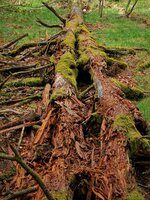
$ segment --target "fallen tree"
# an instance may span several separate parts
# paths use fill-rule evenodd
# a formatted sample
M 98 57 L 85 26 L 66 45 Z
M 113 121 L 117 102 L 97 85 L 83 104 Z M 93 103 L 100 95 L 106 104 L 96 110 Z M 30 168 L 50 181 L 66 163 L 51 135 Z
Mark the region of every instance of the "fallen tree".
M 124 91 L 113 82 L 111 78 L 127 68 L 125 63 L 110 57 L 104 52 L 104 48 L 99 47 L 85 25 L 83 19 L 81 10 L 78 5 L 72 4 L 72 11 L 68 19 L 63 19 L 50 7 L 44 3 L 44 5 L 54 13 L 63 22 L 62 31 L 55 37 L 47 41 L 45 45 L 31 49 L 30 52 L 36 58 L 35 53 L 42 56 L 46 54 L 48 58 L 45 62 L 50 65 L 48 71 L 42 71 L 43 85 L 49 82 L 51 86 L 46 86 L 43 92 L 43 98 L 40 106 L 41 112 L 40 117 L 42 123 L 32 138 L 26 140 L 23 147 L 20 151 L 22 156 L 41 177 L 48 191 L 50 191 L 54 199 L 64 199 L 106 200 L 143 199 L 134 175 L 130 158 L 139 161 L 147 161 L 150 157 L 150 143 L 149 139 L 142 136 L 145 134 L 147 125 L 135 105 L 126 98 Z M 10 189 L 18 187 L 24 189 L 29 187 L 35 187 L 37 183 L 27 173 L 16 164 L 17 172 L 14 179 L 10 184 Z M 14 57 L 20 55 L 20 61 L 30 54 L 24 49 L 19 48 L 19 50 L 8 52 L 3 52 L 3 56 L 10 56 Z M 45 199 L 42 188 L 38 188 L 36 192 L 27 197 L 38 200 Z M 4 159 L 4 153 L 0 157 Z M 45 70 L 44 66 L 39 69 Z M 7 85 L 6 82 L 2 86 Z M 27 70 L 31 72 L 34 70 Z M 17 181 L 17 185 L 14 181 Z

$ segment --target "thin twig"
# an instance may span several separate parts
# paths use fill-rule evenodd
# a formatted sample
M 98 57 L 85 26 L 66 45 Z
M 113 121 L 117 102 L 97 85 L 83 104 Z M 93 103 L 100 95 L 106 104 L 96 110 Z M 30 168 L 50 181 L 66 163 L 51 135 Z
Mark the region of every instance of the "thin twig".
M 28 36 L 28 34 L 23 34 L 25 35 L 20 36 L 16 39 L 6 44 L 1 47 L 0 46 L 0 50 L 6 49 L 7 48 L 11 46 L 18 41 L 22 39 L 23 39 L 23 38 Z
M 21 156 L 14 146 L 10 145 L 10 146 L 12 150 L 15 155 L 16 156 L 12 156 L 2 153 L 0 153 L 0 157 L 1 159 L 5 159 L 15 161 L 21 165 L 33 178 L 39 185 L 43 191 L 48 200 L 54 200 L 54 199 L 50 193 L 42 180 L 39 176 L 33 169 L 28 166 L 22 158 Z
M 8 128 L 1 130 L 0 129 L 0 134 L 6 133 L 12 131 L 23 128 L 24 127 L 28 127 L 32 126 L 36 124 L 39 124 L 40 122 L 41 121 L 37 121 L 35 122 L 30 122 L 22 124 Z
M 51 64 L 47 64 L 49 65 L 42 66 L 35 68 L 31 68 L 33 69 L 23 71 L 17 72 L 11 74 L 1 83 L 0 84 L 0 90 L 4 85 L 11 77 L 19 75 L 26 74 L 41 70 L 42 69 L 48 68 L 49 67 L 53 65 Z
M 4 85 L 10 78 L 11 76 L 12 78 L 12 74 L 10 74 L 7 78 L 6 77 L 2 83 L 0 83 L 0 91 L 1 89 Z
M 37 22 L 45 27 L 50 28 L 61 28 L 62 30 L 63 26 L 61 25 L 56 25 L 58 24 L 54 25 L 50 25 L 44 22 L 38 18 L 37 17 Z
M 17 150 L 19 150 L 23 137 L 24 132 L 25 128 L 25 126 L 23 126 L 22 129 L 19 140 L 17 147 Z
M 52 12 L 59 20 L 63 22 L 64 26 L 66 23 L 66 19 L 62 18 L 56 11 L 53 7 L 49 6 L 47 3 L 43 2 L 41 3 Z
M 8 200 L 15 199 L 15 198 L 23 196 L 27 194 L 32 193 L 36 191 L 37 191 L 38 188 L 36 187 L 29 187 L 31 188 L 24 189 L 20 191 L 11 192 L 11 194 L 9 194 L 6 198 L 6 200 Z
M 126 15 L 126 17 L 129 17 L 132 12 L 133 12 L 134 8 L 138 1 L 139 0 L 135 0 L 135 2 L 131 8 L 131 9 Z
M 39 93 L 34 95 L 33 95 L 25 97 L 26 98 L 14 99 L 13 100 L 9 99 L 11 100 L 2 101 L 1 100 L 0 105 L 8 104 L 7 105 L 11 103 L 14 104 L 18 103 L 19 102 L 25 102 L 23 103 L 31 101 L 35 99 L 41 99 L 42 95 Z
M 12 109 L 3 109 L 5 110 L 0 110 L 0 114 L 6 113 L 10 112 L 15 114 L 18 115 L 22 115 L 22 112 L 17 111 Z
M 25 69 L 32 68 L 37 66 L 37 63 L 26 65 L 18 65 L 18 63 L 7 63 L 7 62 L 3 64 L 12 65 L 10 66 L 0 68 L 0 72 L 4 72 L 9 71 L 9 73 L 12 69 L 14 72 L 14 70 L 18 71 L 19 69 L 23 69 L 24 70 Z

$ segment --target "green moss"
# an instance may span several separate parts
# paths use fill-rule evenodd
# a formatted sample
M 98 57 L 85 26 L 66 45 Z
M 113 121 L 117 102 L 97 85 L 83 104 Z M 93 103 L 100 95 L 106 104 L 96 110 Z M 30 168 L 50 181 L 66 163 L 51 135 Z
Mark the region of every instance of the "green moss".
M 87 54 L 83 52 L 80 54 L 80 56 L 78 60 L 78 65 L 82 66 L 86 65 L 89 61 L 89 58 Z
M 146 62 L 140 65 L 139 65 L 138 69 L 141 71 L 145 71 L 143 70 L 150 68 L 150 62 Z
M 115 65 L 113 64 L 117 65 L 120 69 L 126 69 L 127 65 L 125 62 L 120 61 L 113 58 L 107 57 L 106 61 L 108 65 Z
M 38 86 L 42 85 L 42 78 L 38 77 L 32 77 L 30 78 L 26 78 L 14 80 L 10 81 L 5 84 L 5 87 L 12 86 L 18 87 L 21 86 Z
M 144 198 L 142 194 L 138 192 L 140 191 L 136 190 L 138 189 L 132 191 L 132 192 L 127 195 L 126 200 L 144 200 Z
M 67 192 L 65 191 L 51 191 L 51 194 L 55 200 L 67 200 L 68 199 L 67 196 Z M 45 197 L 43 197 L 42 200 L 47 200 L 47 198 Z
M 62 98 L 67 96 L 65 89 L 60 88 L 56 88 L 56 90 L 55 88 L 50 98 L 50 103 L 58 99 L 58 98 Z
M 144 95 L 143 91 L 135 87 L 130 87 L 123 83 L 122 83 L 116 79 L 112 78 L 111 80 L 112 80 L 114 84 L 120 88 L 123 92 L 125 94 L 126 98 L 133 100 L 137 100 L 143 98 L 144 96 Z
M 67 34 L 62 43 L 62 45 L 64 45 L 71 48 L 72 49 L 74 49 L 76 40 L 75 37 L 74 33 L 72 31 L 68 31 Z
M 134 155 L 135 155 L 141 151 L 144 150 L 145 152 L 150 150 L 150 141 L 147 139 L 143 138 L 139 131 L 136 128 L 133 120 L 131 116 L 121 114 L 116 117 L 113 126 L 114 130 L 121 131 L 127 136 L 130 144 L 131 150 L 131 156 Z
M 78 74 L 78 70 L 77 69 L 75 60 L 73 56 L 70 52 L 66 52 L 66 53 L 62 55 L 57 65 L 56 66 L 55 71 L 56 73 L 60 73 L 63 77 L 65 79 L 71 83 L 69 84 L 73 84 L 72 85 L 77 91 L 77 84 L 76 79 Z
M 53 55 L 51 56 L 50 57 L 50 62 L 53 63 L 55 62 L 55 56 Z

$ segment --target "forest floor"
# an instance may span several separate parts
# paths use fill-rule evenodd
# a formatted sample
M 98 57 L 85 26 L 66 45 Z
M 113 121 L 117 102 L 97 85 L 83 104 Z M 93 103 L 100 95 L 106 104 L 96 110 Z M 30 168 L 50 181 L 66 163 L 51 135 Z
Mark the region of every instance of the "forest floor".
M 44 88 L 47 78 L 52 82 L 54 77 L 53 71 L 54 71 L 53 67 L 49 68 L 43 66 L 49 65 L 49 56 L 43 53 L 41 57 L 37 52 L 39 50 L 44 51 L 39 46 L 33 46 L 28 51 L 24 50 L 21 54 L 13 58 L 11 57 L 6 60 L 3 56 L 0 56 L 0 85 L 9 76 L 11 76 L 1 89 L 0 94 L 0 151 L 6 152 L 12 154 L 11 149 L 8 149 L 8 142 L 17 146 L 23 152 L 22 156 L 30 158 L 27 162 L 31 167 L 35 167 L 32 162 L 30 148 L 34 136 L 41 124 L 41 122 L 44 117 L 44 112 L 45 88 Z M 147 15 L 139 17 L 139 13 L 133 13 L 132 18 L 128 19 L 121 18 L 116 20 L 117 12 L 115 12 L 113 17 L 110 16 L 113 14 L 108 12 L 111 6 L 116 4 L 110 4 L 110 7 L 105 11 L 103 19 L 99 19 L 97 10 L 91 13 L 90 12 L 85 15 L 85 19 L 88 27 L 97 39 L 100 45 L 112 47 L 110 48 L 126 48 L 131 53 L 120 55 L 110 54 L 111 57 L 127 63 L 128 67 L 123 71 L 117 75 L 110 77 L 116 79 L 130 87 L 137 87 L 144 92 L 145 97 L 139 101 L 132 101 L 133 104 L 138 106 L 145 120 L 150 124 L 150 68 L 142 69 L 139 67 L 144 63 L 149 62 L 150 58 L 150 42 L 148 42 L 150 34 L 149 33 L 149 21 Z M 37 12 L 38 18 L 46 16 L 45 10 L 39 17 L 39 10 L 33 11 L 32 12 L 25 10 L 22 17 L 25 22 L 25 24 L 20 21 L 21 25 L 13 21 L 15 16 L 19 17 L 21 12 L 12 13 L 1 21 L 3 29 L 1 27 L 2 36 L 0 39 L 0 48 L 11 39 L 15 38 L 17 34 L 20 35 L 24 33 L 23 26 L 28 27 L 24 30 L 32 32 L 26 41 L 26 43 L 31 42 L 48 41 L 50 31 L 53 36 L 57 31 L 46 30 L 38 26 L 37 28 L 33 29 L 32 25 L 27 23 L 33 23 L 33 12 Z M 0 161 L 0 192 L 4 193 L 5 189 L 14 185 L 14 181 L 16 181 L 16 188 L 22 187 L 21 178 L 16 180 L 11 178 L 15 173 L 14 167 L 10 161 Z M 150 180 L 150 173 L 147 168 L 143 169 L 137 167 L 135 171 L 139 186 L 148 184 Z M 31 72 L 24 74 L 20 74 L 13 76 L 10 74 L 16 73 L 22 68 L 31 70 Z M 123 23 L 127 24 L 123 34 L 119 32 L 119 28 Z M 17 169 L 16 170 L 20 177 L 25 173 L 16 164 Z M 43 159 L 47 159 L 49 153 L 45 145 Z M 149 193 L 149 189 L 146 188 L 143 192 L 148 199 Z M 39 71 L 32 71 L 35 66 L 38 67 L 44 67 Z M 116 10 L 122 13 L 122 9 L 118 6 Z M 50 17 L 51 21 L 57 22 L 57 20 L 52 17 Z M 38 159 L 39 154 L 36 156 L 32 159 Z M 45 74 L 49 74 L 49 77 L 44 77 Z M 131 28 L 135 23 L 132 33 Z M 26 78 L 26 82 L 20 81 Z M 134 37 L 135 31 L 138 36 Z M 20 82 L 15 83 L 18 78 Z M 15 46 L 8 51 L 12 51 Z M 131 36 L 131 42 L 128 41 Z M 20 45 L 25 43 L 21 41 Z M 146 133 L 150 135 L 150 131 Z M 13 86 L 11 85 L 14 80 Z M 126 33 L 134 34 L 130 35 Z M 147 176 L 145 179 L 145 173 Z

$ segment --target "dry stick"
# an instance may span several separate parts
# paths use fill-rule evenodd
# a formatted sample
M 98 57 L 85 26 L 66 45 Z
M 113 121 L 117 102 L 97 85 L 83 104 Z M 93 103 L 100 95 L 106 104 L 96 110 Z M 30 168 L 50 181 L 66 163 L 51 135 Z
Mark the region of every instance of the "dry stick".
M 48 40 L 37 43 L 33 42 L 34 43 L 23 44 L 22 46 L 15 50 L 7 53 L 3 53 L 4 56 L 10 56 L 14 57 L 20 53 L 28 48 L 32 47 L 41 46 L 45 45 L 51 41 L 52 41 L 56 38 L 63 33 L 67 32 L 66 31 L 62 31 L 53 36 L 49 39 Z
M 1 105 L 13 103 L 14 104 L 19 102 L 28 101 L 32 101 L 32 100 L 41 98 L 41 94 L 37 94 L 35 95 L 26 97 L 26 98 L 19 99 L 15 100 L 16 99 L 11 100 L 1 101 L 0 104 Z
M 22 129 L 19 140 L 17 148 L 17 150 L 19 150 L 23 137 L 24 132 L 25 128 L 25 126 L 23 126 Z
M 22 45 L 22 46 L 15 50 L 11 52 L 5 53 L 7 54 L 4 53 L 3 55 L 8 55 L 14 57 L 20 53 L 21 52 L 28 48 L 39 46 L 41 46 L 47 44 L 47 41 L 42 41 L 44 42 L 34 43 L 36 42 L 25 44 Z
M 28 36 L 28 34 L 25 34 L 12 41 L 7 44 L 3 45 L 5 46 L 0 47 L 0 50 L 2 50 L 11 46 L 18 41 L 22 39 L 23 39 L 23 38 Z
M 37 63 L 26 65 L 21 65 L 23 66 L 19 65 L 17 64 L 19 63 L 7 63 L 5 64 L 10 65 L 12 66 L 4 67 L 0 68 L 0 72 L 4 72 L 12 70 L 25 69 L 31 68 L 36 66 L 37 64 Z
M 138 186 L 142 187 L 146 189 L 150 190 L 150 187 L 148 185 L 144 185 L 140 183 L 138 183 Z
M 42 121 L 35 121 L 37 122 L 33 122 L 21 124 L 13 127 L 8 128 L 1 130 L 0 129 L 0 134 L 6 133 L 10 131 L 12 131 L 25 127 L 29 127 L 40 123 Z
M 132 7 L 130 11 L 126 14 L 126 17 L 130 17 L 129 16 L 132 12 L 134 8 L 138 1 L 139 0 L 135 0 L 135 2 Z
M 42 66 L 32 69 L 24 71 L 16 72 L 9 75 L 0 85 L 0 90 L 4 85 L 12 76 L 16 76 L 21 74 L 25 74 L 37 71 L 48 67 L 52 66 L 52 64 L 47 64 L 49 65 Z
M 126 11 L 125 9 L 126 13 L 128 9 L 131 2 L 131 0 L 128 0 L 127 6 L 126 7 Z
M 42 69 L 44 69 L 48 67 L 51 67 L 52 65 L 52 63 L 48 64 L 44 66 L 41 66 L 36 68 L 25 71 L 16 72 L 12 74 L 12 76 L 16 76 L 21 74 L 25 74 L 33 72 L 38 71 Z
M 95 86 L 93 84 L 91 85 L 90 86 L 80 93 L 79 98 L 80 99 L 86 95 L 84 94 L 86 94 Z
M 59 20 L 63 22 L 64 26 L 66 23 L 66 19 L 62 18 L 55 10 L 55 9 L 47 4 L 48 3 L 42 2 L 42 4 L 52 12 L 53 12 L 54 15 L 58 18 L 59 18 Z
M 6 82 L 10 79 L 11 76 L 12 78 L 12 74 L 11 74 L 5 79 L 4 80 L 1 84 L 0 82 L 0 91 L 1 89 Z
M 61 28 L 62 30 L 63 26 L 59 25 L 55 24 L 57 25 L 50 25 L 44 22 L 38 18 L 37 17 L 37 22 L 45 27 L 50 28 Z
M 20 191 L 12 192 L 11 191 L 11 195 L 10 193 L 6 198 L 6 200 L 9 200 L 14 199 L 18 197 L 23 196 L 27 194 L 32 193 L 36 191 L 37 191 L 38 188 L 36 187 L 29 187 L 31 188 L 24 189 Z
M 10 112 L 17 115 L 22 115 L 22 112 L 19 112 L 10 108 L 11 109 L 8 109 L 0 110 L 0 114 L 2 114 Z
M 39 185 L 43 191 L 48 200 L 54 200 L 54 199 L 48 190 L 43 182 L 39 176 L 33 169 L 28 166 L 22 158 L 18 151 L 11 145 L 10 146 L 11 148 L 15 155 L 16 156 L 12 156 L 2 153 L 0 153 L 0 158 L 3 159 L 14 161 L 15 161 L 21 165 L 33 178 Z

